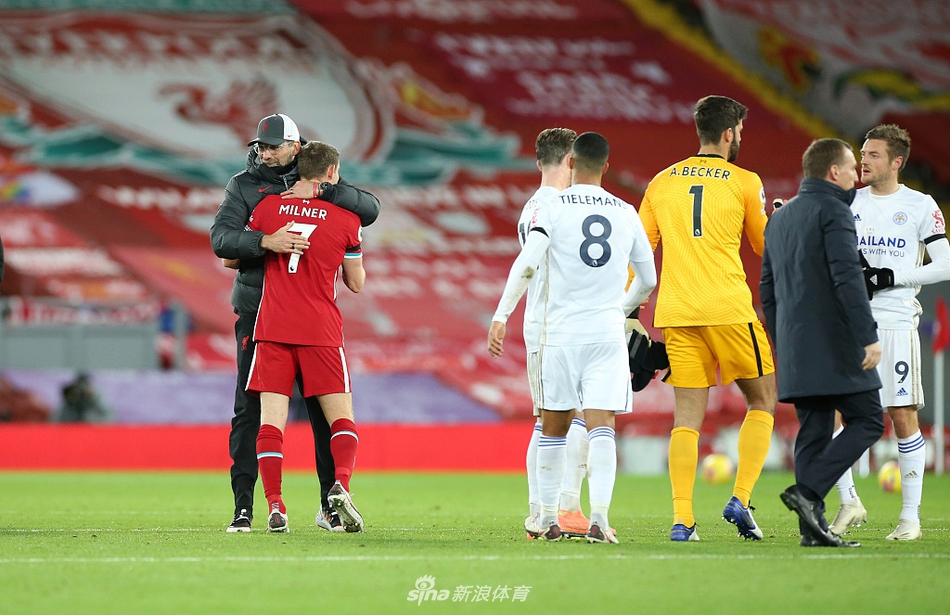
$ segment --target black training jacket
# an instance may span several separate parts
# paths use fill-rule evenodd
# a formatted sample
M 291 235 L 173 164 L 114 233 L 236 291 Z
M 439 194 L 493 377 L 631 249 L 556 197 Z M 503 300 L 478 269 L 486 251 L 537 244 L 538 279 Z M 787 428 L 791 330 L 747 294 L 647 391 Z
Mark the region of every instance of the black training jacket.
M 775 346 L 779 401 L 785 402 L 804 397 L 848 395 L 880 388 L 881 384 L 877 371 L 862 369 L 866 346 L 878 341 L 877 327 L 872 314 L 856 245 L 856 232 L 850 204 L 854 194 L 824 179 L 807 178 L 802 181 L 798 194 L 771 216 L 766 227 L 760 293 L 767 326 Z

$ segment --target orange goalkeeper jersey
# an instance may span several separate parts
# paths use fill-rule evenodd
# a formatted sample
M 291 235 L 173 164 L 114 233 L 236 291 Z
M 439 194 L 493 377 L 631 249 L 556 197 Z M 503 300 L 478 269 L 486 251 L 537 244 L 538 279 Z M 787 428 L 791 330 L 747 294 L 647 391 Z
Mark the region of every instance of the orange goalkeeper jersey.
M 663 251 L 662 268 L 654 320 L 655 327 L 712 326 L 747 323 L 757 320 L 740 255 L 741 236 L 744 230 L 755 252 L 761 256 L 764 245 L 764 230 L 767 221 L 763 184 L 757 175 L 713 155 L 696 155 L 663 170 L 649 184 L 639 210 L 641 220 L 654 250 L 661 239 Z

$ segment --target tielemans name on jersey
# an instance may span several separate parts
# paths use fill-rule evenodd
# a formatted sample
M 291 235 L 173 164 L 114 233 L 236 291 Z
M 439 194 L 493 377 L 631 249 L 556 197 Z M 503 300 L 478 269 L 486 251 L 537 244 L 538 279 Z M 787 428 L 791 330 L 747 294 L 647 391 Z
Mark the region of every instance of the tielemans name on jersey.
M 316 207 L 309 207 L 293 204 L 279 206 L 279 214 L 284 215 L 306 217 L 326 220 L 327 210 Z
M 685 165 L 679 169 L 676 167 L 671 167 L 669 177 L 677 176 L 702 177 L 717 178 L 725 180 L 729 179 L 731 171 L 727 169 L 702 166 L 695 166 Z
M 562 194 L 558 196 L 562 203 L 622 207 L 628 206 L 624 201 L 610 196 L 575 194 Z

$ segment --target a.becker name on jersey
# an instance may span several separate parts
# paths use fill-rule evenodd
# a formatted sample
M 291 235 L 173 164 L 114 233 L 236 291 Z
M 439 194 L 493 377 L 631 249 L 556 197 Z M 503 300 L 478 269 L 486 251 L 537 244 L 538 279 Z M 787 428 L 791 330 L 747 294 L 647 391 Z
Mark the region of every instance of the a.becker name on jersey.
M 732 171 L 719 167 L 697 166 L 685 165 L 679 169 L 675 166 L 671 167 L 668 176 L 689 177 L 707 177 L 728 180 Z

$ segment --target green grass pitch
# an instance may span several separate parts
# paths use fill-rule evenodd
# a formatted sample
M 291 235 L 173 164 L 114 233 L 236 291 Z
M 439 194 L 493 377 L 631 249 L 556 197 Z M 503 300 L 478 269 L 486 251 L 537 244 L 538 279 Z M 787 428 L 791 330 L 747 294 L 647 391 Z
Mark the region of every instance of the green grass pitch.
M 865 615 L 906 611 L 916 615 L 948 613 L 950 591 L 950 477 L 925 477 L 922 541 L 896 544 L 883 539 L 897 521 L 900 496 L 882 493 L 873 478 L 858 479 L 858 488 L 870 514 L 869 524 L 850 533 L 864 545 L 855 550 L 799 548 L 795 516 L 781 504 L 778 494 L 793 481 L 789 473 L 764 473 L 753 496 L 756 520 L 766 533 L 763 542 L 742 541 L 720 515 L 732 487 L 697 483 L 695 501 L 701 543 L 672 544 L 668 539 L 671 510 L 668 478 L 619 476 L 611 514 L 621 545 L 589 545 L 577 539 L 551 544 L 525 540 L 521 526 L 526 510 L 525 480 L 517 474 L 358 474 L 353 483 L 354 498 L 368 524 L 364 534 L 330 534 L 312 525 L 317 505 L 316 478 L 308 474 L 290 474 L 283 480 L 291 532 L 284 535 L 263 533 L 263 505 L 251 534 L 225 534 L 231 511 L 227 473 L 0 473 L 0 614 L 238 614 L 267 612 L 276 615 L 304 613 L 724 613 L 730 611 L 767 614 L 841 612 Z M 408 599 L 418 584 L 433 589 L 428 600 Z M 835 492 L 828 498 L 828 509 L 837 510 Z

